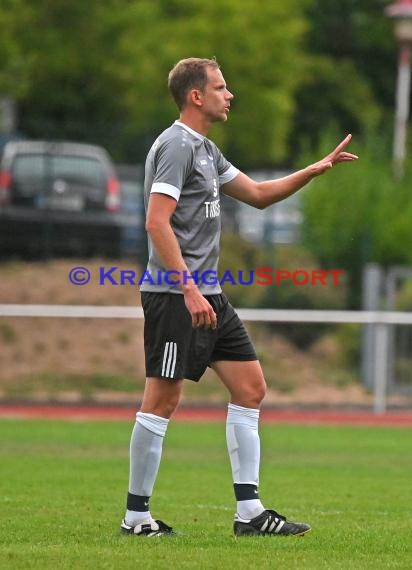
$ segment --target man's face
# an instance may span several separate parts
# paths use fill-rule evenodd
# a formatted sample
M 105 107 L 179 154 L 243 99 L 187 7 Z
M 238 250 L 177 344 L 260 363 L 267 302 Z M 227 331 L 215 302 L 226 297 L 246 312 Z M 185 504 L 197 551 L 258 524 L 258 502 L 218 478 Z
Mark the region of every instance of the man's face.
M 212 122 L 226 121 L 229 111 L 230 103 L 234 96 L 227 88 L 224 78 L 220 69 L 215 69 L 211 67 L 207 67 L 207 75 L 208 79 L 205 90 L 201 95 L 203 104 L 202 107 L 204 113 L 208 119 Z

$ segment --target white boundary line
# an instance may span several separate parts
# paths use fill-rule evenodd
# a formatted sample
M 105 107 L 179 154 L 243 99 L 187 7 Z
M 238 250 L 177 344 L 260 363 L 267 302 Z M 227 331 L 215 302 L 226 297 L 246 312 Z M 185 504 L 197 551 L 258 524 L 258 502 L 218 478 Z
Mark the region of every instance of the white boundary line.
M 77 318 L 118 318 L 122 319 L 129 318 L 143 318 L 143 311 L 141 307 L 115 306 L 101 306 L 79 305 L 30 305 L 4 304 L 0 306 L 0 316 L 19 317 L 54 317 Z
M 380 311 L 357 311 L 311 310 L 256 309 L 237 309 L 240 318 L 245 321 L 256 322 L 308 323 L 347 323 L 370 324 L 395 324 L 412 325 L 412 312 Z M 128 318 L 143 319 L 143 309 L 139 306 L 103 306 L 81 305 L 0 304 L 0 317 L 46 317 L 83 318 L 118 318 L 123 319 Z

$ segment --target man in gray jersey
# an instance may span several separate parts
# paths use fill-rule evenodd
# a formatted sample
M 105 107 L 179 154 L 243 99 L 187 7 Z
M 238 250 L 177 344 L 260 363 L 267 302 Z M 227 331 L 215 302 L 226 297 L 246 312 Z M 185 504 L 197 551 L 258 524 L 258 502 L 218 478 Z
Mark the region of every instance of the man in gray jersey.
M 152 518 L 149 505 L 160 462 L 163 442 L 169 419 L 178 405 L 184 377 L 197 382 L 209 365 L 228 389 L 230 397 L 228 408 L 226 436 L 237 505 L 233 530 L 237 536 L 256 535 L 302 535 L 310 530 L 309 524 L 291 521 L 274 510 L 265 509 L 258 494 L 260 447 L 258 431 L 259 409 L 266 387 L 262 369 L 246 330 L 217 283 L 209 284 L 203 277 L 208 271 L 217 272 L 221 224 L 219 196 L 220 192 L 258 208 L 264 208 L 289 196 L 338 163 L 354 161 L 358 157 L 344 150 L 351 138 L 349 134 L 329 155 L 301 170 L 281 179 L 256 182 L 229 163 L 207 135 L 212 123 L 227 121 L 233 95 L 228 89 L 216 60 L 190 58 L 178 62 L 169 74 L 169 87 L 181 114 L 179 119 L 159 136 L 148 153 L 145 175 L 146 226 L 149 242 L 149 259 L 147 277 L 141 287 L 145 324 L 146 386 L 141 408 L 137 414 L 130 447 L 130 475 L 126 514 L 121 526 L 122 532 L 140 536 L 154 536 L 173 533 L 172 528 L 163 522 Z

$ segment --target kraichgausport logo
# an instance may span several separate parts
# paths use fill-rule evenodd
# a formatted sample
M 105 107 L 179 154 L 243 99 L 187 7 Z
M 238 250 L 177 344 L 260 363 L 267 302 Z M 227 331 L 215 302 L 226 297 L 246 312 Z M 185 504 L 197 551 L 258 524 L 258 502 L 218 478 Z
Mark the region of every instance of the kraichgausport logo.
M 206 270 L 202 272 L 195 271 L 191 272 L 185 271 L 181 272 L 174 270 L 151 272 L 146 270 L 139 275 L 135 270 L 119 269 L 116 265 L 109 268 L 99 267 L 98 284 L 115 286 L 124 285 L 140 286 L 144 284 L 148 284 L 153 286 L 164 285 L 171 287 L 187 284 L 191 282 L 200 285 L 212 286 L 229 284 L 233 285 L 248 286 L 256 284 L 262 286 L 268 286 L 272 285 L 279 286 L 286 281 L 290 281 L 297 286 L 314 285 L 325 286 L 330 285 L 339 286 L 339 278 L 344 274 L 343 270 L 336 269 L 332 270 L 309 270 L 298 269 L 294 271 L 277 269 L 267 266 L 262 266 L 256 269 L 232 271 L 228 270 L 218 273 L 213 270 Z M 91 279 L 91 272 L 85 267 L 76 266 L 69 273 L 69 280 L 76 285 L 86 285 Z

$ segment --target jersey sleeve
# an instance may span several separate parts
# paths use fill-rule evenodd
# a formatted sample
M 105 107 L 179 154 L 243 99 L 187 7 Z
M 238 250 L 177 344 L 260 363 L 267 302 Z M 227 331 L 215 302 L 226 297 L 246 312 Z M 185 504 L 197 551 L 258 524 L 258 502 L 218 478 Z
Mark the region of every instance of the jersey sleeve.
M 151 193 L 160 193 L 168 195 L 178 201 L 186 179 L 190 172 L 193 162 L 193 152 L 190 144 L 186 144 L 178 137 L 171 139 L 159 144 L 155 151 L 155 173 L 152 184 Z

